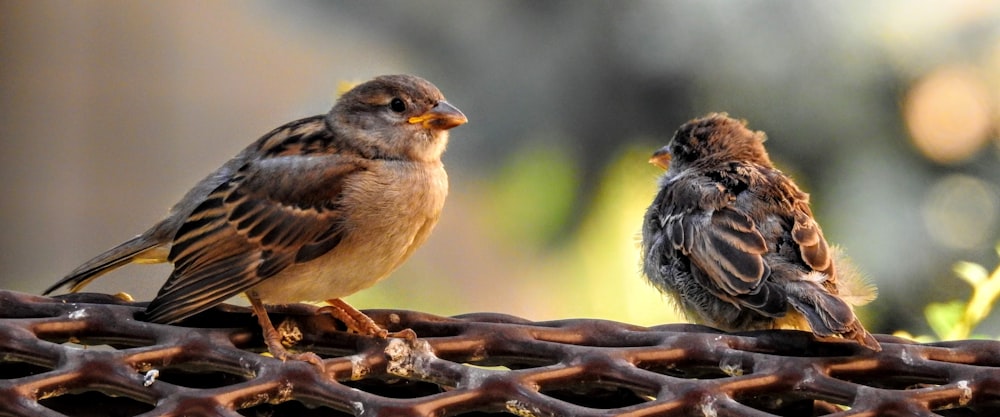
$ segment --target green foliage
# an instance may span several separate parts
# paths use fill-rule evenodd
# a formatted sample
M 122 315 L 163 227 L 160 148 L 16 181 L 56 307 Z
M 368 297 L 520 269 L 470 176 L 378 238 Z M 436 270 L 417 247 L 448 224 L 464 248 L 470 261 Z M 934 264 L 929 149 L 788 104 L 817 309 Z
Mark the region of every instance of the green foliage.
M 578 304 L 571 313 L 577 316 L 602 318 L 642 325 L 651 325 L 683 321 L 677 309 L 642 277 L 640 249 L 642 218 L 657 189 L 656 180 L 663 170 L 646 163 L 650 150 L 631 146 L 623 151 L 604 171 L 601 183 L 579 229 L 568 246 L 555 259 L 555 268 L 549 273 L 550 279 L 561 281 L 564 288 L 574 288 L 574 302 Z
M 959 300 L 951 300 L 953 301 L 942 303 L 931 303 L 925 309 L 924 313 L 930 327 L 937 334 L 939 339 L 961 339 L 961 336 L 957 337 L 953 336 L 955 330 L 959 327 L 958 323 L 962 320 L 966 306 L 966 302 Z
M 1000 296 L 1000 265 L 991 273 L 983 266 L 969 262 L 960 262 L 955 265 L 954 270 L 958 276 L 971 285 L 973 289 L 972 297 L 966 302 L 957 300 L 945 303 L 931 303 L 925 310 L 925 316 L 929 324 L 940 340 L 947 340 L 966 339 L 973 336 L 972 332 L 978 324 L 984 320 L 990 313 L 994 304 Z M 996 249 L 1000 257 L 1000 244 Z
M 518 242 L 536 247 L 549 243 L 565 226 L 572 212 L 578 186 L 579 170 L 566 152 L 554 148 L 535 147 L 520 150 L 500 171 L 493 183 L 493 192 L 490 196 L 495 222 L 495 231 L 501 239 Z

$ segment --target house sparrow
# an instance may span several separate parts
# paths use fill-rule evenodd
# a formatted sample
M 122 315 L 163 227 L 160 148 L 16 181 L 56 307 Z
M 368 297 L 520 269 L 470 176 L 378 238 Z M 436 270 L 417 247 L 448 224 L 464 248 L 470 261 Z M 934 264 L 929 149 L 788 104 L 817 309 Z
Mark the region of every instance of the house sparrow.
M 855 315 L 849 303 L 860 305 L 874 298 L 874 288 L 860 283 L 852 268 L 838 268 L 838 253 L 828 245 L 811 212 L 808 195 L 800 190 L 789 177 L 774 168 L 764 147 L 765 133 L 747 130 L 745 121 L 735 120 L 724 114 L 711 114 L 682 125 L 669 144 L 654 153 L 650 162 L 666 170 L 659 183 L 660 189 L 645 215 L 642 233 L 643 267 L 646 276 L 654 286 L 674 298 L 691 320 L 728 331 L 785 328 L 808 330 L 821 337 L 838 336 L 854 340 L 863 346 L 876 351 L 881 350 L 880 344 L 865 329 Z
M 292 357 L 318 363 L 315 354 L 290 355 L 284 348 L 262 305 L 326 300 L 330 305 L 321 309 L 344 322 L 353 332 L 386 337 L 388 332 L 340 299 L 374 284 L 394 271 L 426 240 L 438 219 L 448 191 L 448 178 L 440 159 L 448 141 L 448 130 L 468 122 L 465 114 L 447 102 L 435 85 L 411 75 L 389 75 L 359 85 L 342 95 L 329 113 L 290 122 L 263 136 L 192 188 L 161 221 L 142 234 L 92 258 L 45 291 L 45 295 L 67 284 L 75 292 L 100 275 L 126 264 L 171 262 L 175 269 L 145 311 L 145 320 L 171 324 L 210 308 L 235 295 L 245 292 L 262 327 L 270 352 L 281 360 Z

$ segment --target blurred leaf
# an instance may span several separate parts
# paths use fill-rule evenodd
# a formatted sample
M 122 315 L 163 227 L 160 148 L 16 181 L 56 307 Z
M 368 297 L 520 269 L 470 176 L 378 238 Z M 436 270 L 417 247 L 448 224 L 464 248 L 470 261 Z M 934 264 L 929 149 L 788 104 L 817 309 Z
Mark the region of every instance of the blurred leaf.
M 963 332 L 958 328 L 965 311 L 965 303 L 957 300 L 946 303 L 931 303 L 925 309 L 925 316 L 929 325 L 941 340 L 946 340 L 961 339 L 967 337 L 968 333 L 967 329 Z
M 966 313 L 964 319 L 967 325 L 970 329 L 974 328 L 983 320 L 988 316 L 1000 293 L 1000 266 L 991 276 L 986 276 L 986 269 L 981 269 L 984 276 L 978 279 L 973 286 L 974 290 L 971 298 L 966 309 Z M 981 268 L 979 265 L 964 262 L 961 264 L 966 264 Z M 971 273 L 978 274 L 978 271 Z
M 971 332 L 989 315 L 996 301 L 1000 296 L 1000 266 L 991 273 L 982 266 L 971 262 L 959 262 L 954 265 L 953 269 L 959 277 L 968 282 L 973 288 L 972 294 L 968 301 L 953 301 L 945 304 L 939 303 L 932 303 L 925 308 L 925 315 L 930 326 L 942 340 L 966 339 L 970 337 Z
M 573 209 L 579 174 L 574 162 L 565 152 L 551 147 L 525 147 L 516 152 L 500 171 L 493 183 L 494 189 L 490 196 L 492 213 L 489 217 L 496 233 L 507 241 L 536 246 L 540 246 L 550 242 L 565 226 Z
M 915 341 L 919 343 L 931 343 L 937 341 L 935 338 L 927 335 L 913 335 L 906 331 L 898 330 L 892 334 L 893 336 L 907 339 Z
M 954 265 L 953 269 L 958 276 L 975 287 L 988 279 L 989 273 L 984 267 L 978 264 L 962 261 L 964 262 L 959 262 Z
M 352 80 L 351 81 L 345 80 L 341 80 L 337 82 L 334 100 L 350 90 L 359 84 L 364 81 Z
M 656 191 L 656 178 L 662 171 L 648 164 L 649 149 L 629 148 L 613 160 L 606 170 L 578 234 L 574 236 L 572 246 L 562 257 L 557 272 L 567 288 L 576 288 L 574 302 L 586 305 L 587 315 L 643 325 L 659 324 L 683 320 L 669 301 L 646 281 L 641 272 L 640 235 L 643 216 Z

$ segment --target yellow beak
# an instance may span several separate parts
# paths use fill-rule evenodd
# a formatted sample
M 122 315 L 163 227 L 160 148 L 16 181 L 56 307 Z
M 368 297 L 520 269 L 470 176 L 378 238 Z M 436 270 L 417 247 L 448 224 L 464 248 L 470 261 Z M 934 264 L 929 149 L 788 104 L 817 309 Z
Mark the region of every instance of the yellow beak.
M 668 169 L 670 164 L 671 156 L 666 147 L 664 147 L 654 152 L 648 161 L 649 163 L 661 168 L 661 169 L 666 170 Z
M 412 124 L 420 124 L 424 127 L 430 129 L 447 130 L 459 126 L 468 122 L 467 117 L 457 108 L 447 102 L 442 100 L 437 103 L 431 110 L 421 115 L 408 118 L 408 122 Z

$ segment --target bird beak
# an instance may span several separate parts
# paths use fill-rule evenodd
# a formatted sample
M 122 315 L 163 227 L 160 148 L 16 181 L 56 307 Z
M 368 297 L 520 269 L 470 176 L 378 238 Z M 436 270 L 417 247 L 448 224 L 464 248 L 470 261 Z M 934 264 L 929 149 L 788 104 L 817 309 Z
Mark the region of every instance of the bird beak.
M 648 161 L 649 163 L 654 165 L 666 171 L 669 167 L 671 156 L 666 147 L 664 147 L 654 152 Z
M 437 103 L 431 110 L 421 115 L 408 118 L 408 122 L 412 124 L 420 124 L 425 128 L 432 129 L 445 130 L 453 128 L 468 122 L 467 117 L 457 108 L 447 102 L 442 100 Z

